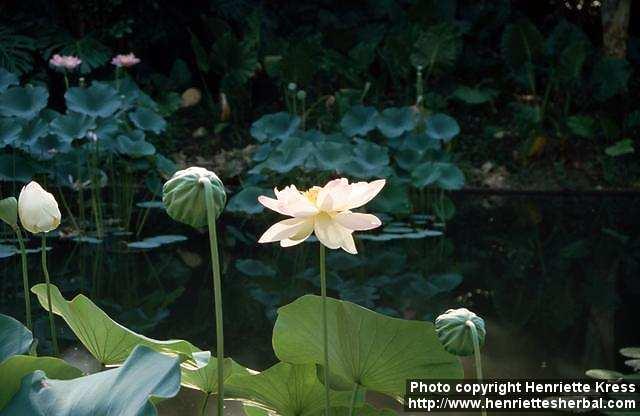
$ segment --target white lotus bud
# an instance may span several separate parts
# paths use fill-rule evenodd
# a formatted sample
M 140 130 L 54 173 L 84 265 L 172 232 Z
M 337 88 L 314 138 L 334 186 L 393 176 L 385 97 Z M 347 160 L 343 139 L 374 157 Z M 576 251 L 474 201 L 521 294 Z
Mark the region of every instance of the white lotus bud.
M 18 200 L 18 214 L 22 225 L 25 229 L 33 234 L 52 231 L 59 226 L 61 219 L 61 214 L 56 201 L 53 195 L 44 190 L 37 182 L 33 181 L 22 188 Z

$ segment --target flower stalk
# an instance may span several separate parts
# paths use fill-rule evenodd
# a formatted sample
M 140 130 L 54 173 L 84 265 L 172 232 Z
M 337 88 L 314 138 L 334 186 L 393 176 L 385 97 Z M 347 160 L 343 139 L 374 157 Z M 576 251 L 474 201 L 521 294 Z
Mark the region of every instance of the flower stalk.
M 29 285 L 28 272 L 26 250 L 24 243 L 24 239 L 20 228 L 16 225 L 14 228 L 17 238 L 20 250 L 21 260 L 21 264 L 23 283 L 23 287 L 25 302 L 25 306 L 26 324 L 27 328 L 31 331 L 33 330 Z
M 50 279 L 47 266 L 46 245 L 46 233 L 42 233 L 42 241 L 41 258 L 43 271 L 45 278 L 46 285 L 47 305 L 49 317 L 51 336 L 53 345 L 54 355 L 59 356 L 59 349 L 55 324 L 52 308 L 50 283 Z
M 478 382 L 483 382 L 483 376 L 481 359 L 479 337 L 478 332 L 476 326 L 473 321 L 467 320 L 465 324 L 469 327 L 471 333 L 471 337 L 473 345 L 475 362 L 476 377 Z M 486 411 L 482 409 L 481 413 L 483 416 L 487 415 Z
M 213 186 L 208 179 L 201 180 L 205 190 L 205 202 L 206 206 L 212 267 L 216 329 L 216 341 L 218 392 L 217 403 L 218 415 L 223 415 L 224 409 L 224 369 L 223 365 L 224 359 L 224 344 L 223 321 L 222 302 L 220 266 L 218 249 L 216 223 L 216 211 L 214 204 Z
M 324 360 L 323 365 L 325 393 L 325 415 L 330 416 L 330 402 L 329 365 L 328 342 L 327 304 L 326 281 L 326 250 L 324 245 L 320 242 L 320 253 L 319 257 L 320 267 L 320 280 L 321 286 L 322 308 L 323 338 L 323 348 Z

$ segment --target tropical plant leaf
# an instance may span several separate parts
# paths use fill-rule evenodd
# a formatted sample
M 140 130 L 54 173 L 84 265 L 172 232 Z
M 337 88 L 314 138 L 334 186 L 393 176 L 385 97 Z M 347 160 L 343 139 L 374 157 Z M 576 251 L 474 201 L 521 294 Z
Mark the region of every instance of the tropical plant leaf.
M 579 137 L 585 138 L 589 139 L 594 137 L 595 133 L 596 125 L 596 121 L 592 117 L 580 115 L 576 115 L 567 118 L 567 126 L 573 134 Z
M 436 162 L 430 161 L 420 165 L 412 171 L 412 180 L 414 185 L 419 188 L 423 188 L 431 185 L 435 185 L 448 190 L 460 189 L 464 184 L 464 175 L 461 170 L 451 163 L 445 162 Z
M 33 53 L 36 49 L 36 45 L 34 39 L 29 37 L 17 34 L 12 29 L 5 26 L 0 26 L 0 68 L 6 68 L 6 70 L 21 75 L 30 71 L 33 66 Z
M 318 379 L 315 365 L 311 364 L 301 365 L 294 365 L 286 363 L 279 363 L 262 372 L 254 375 L 244 374 L 232 375 L 228 380 L 225 385 L 232 395 L 239 398 L 250 406 L 258 407 L 281 416 L 318 416 L 324 407 L 325 403 L 325 389 Z M 347 407 L 350 402 L 351 392 L 344 392 L 330 391 L 330 398 L 332 407 Z M 362 406 L 362 400 L 360 399 L 358 406 Z
M 606 154 L 613 157 L 616 157 L 627 154 L 634 153 L 635 151 L 632 139 L 624 139 L 619 141 L 613 145 L 606 148 L 605 151 Z
M 438 340 L 433 324 L 425 322 L 404 320 L 385 316 L 351 303 L 328 298 L 327 303 L 330 372 L 332 385 L 341 389 L 349 389 L 356 383 L 368 390 L 376 391 L 398 399 L 404 396 L 407 378 L 462 378 L 462 368 L 458 358 L 446 352 Z M 295 364 L 323 364 L 323 339 L 317 335 L 322 333 L 321 309 L 322 297 L 307 295 L 279 309 L 273 335 L 273 344 L 276 355 L 280 360 Z
M 181 384 L 186 387 L 201 391 L 207 394 L 216 394 L 218 389 L 217 376 L 217 359 L 208 351 L 193 352 L 193 360 L 188 361 L 181 363 L 181 374 L 182 372 Z M 230 358 L 224 358 L 224 369 L 223 373 L 225 382 L 231 376 L 235 374 L 250 374 L 251 370 L 246 369 L 234 361 Z M 232 393 L 227 391 L 224 398 L 235 398 Z
M 161 341 L 145 337 L 130 330 L 114 321 L 88 298 L 80 294 L 70 301 L 65 300 L 57 287 L 52 284 L 51 289 L 51 297 L 53 312 L 62 317 L 76 335 L 80 341 L 94 357 L 103 365 L 112 365 L 121 364 L 131 352 L 136 345 L 144 345 L 161 352 L 180 355 L 189 358 L 192 352 L 199 350 L 187 341 L 178 340 Z M 31 290 L 37 297 L 43 307 L 47 309 L 46 284 L 37 284 Z
M 43 87 L 13 87 L 0 94 L 0 115 L 9 116 L 13 116 L 29 120 L 33 118 L 47 105 L 49 94 L 47 90 Z
M 416 67 L 421 67 L 430 74 L 435 71 L 440 72 L 449 69 L 453 67 L 462 49 L 462 43 L 461 34 L 458 28 L 448 23 L 444 22 L 430 27 L 426 32 L 419 37 L 414 47 L 414 51 L 411 57 L 411 63 Z
M 258 67 L 257 53 L 251 41 L 239 41 L 232 32 L 226 32 L 213 44 L 210 60 L 213 70 L 222 76 L 221 83 L 223 90 L 227 91 L 245 85 L 247 81 L 251 78 Z
M 521 69 L 524 65 L 532 65 L 541 54 L 543 45 L 543 38 L 540 32 L 532 22 L 526 19 L 522 19 L 515 23 L 508 25 L 503 33 L 501 46 L 503 58 L 510 67 L 515 70 Z
M 2 118 L 0 121 L 0 147 L 5 147 L 3 146 L 9 145 L 13 146 L 16 139 L 19 137 L 22 126 L 16 119 L 12 118 Z
M 116 137 L 115 142 L 114 150 L 120 154 L 129 156 L 133 158 L 139 158 L 151 156 L 157 153 L 155 147 L 144 139 L 144 133 L 138 130 L 137 130 L 125 135 L 120 135 Z
M 19 414 L 39 416 L 51 415 L 62 416 L 124 415 L 152 416 L 157 414 L 155 407 L 149 400 L 151 396 L 158 398 L 170 398 L 178 393 L 180 386 L 180 378 L 179 361 L 177 357 L 172 357 L 159 353 L 148 347 L 140 345 L 136 347 L 121 367 L 69 380 L 60 380 L 49 378 L 43 371 L 39 370 L 24 377 L 19 391 L 8 404 L 0 415 L 15 415 Z
M 476 88 L 465 86 L 460 86 L 454 91 L 453 96 L 456 99 L 465 103 L 473 105 L 483 104 L 492 100 L 495 99 L 498 94 L 498 91 L 490 88 L 486 88 L 476 87 Z

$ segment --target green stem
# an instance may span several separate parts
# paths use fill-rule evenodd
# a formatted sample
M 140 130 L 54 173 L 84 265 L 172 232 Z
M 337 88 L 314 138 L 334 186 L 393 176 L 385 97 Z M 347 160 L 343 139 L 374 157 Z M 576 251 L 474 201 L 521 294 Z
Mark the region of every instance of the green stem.
M 213 185 L 208 181 L 204 182 L 205 192 L 205 199 L 207 215 L 212 265 L 212 269 L 214 290 L 214 298 L 216 329 L 217 376 L 218 378 L 217 416 L 223 415 L 224 403 L 224 369 L 223 365 L 224 355 L 224 344 L 223 325 L 222 302 L 220 267 L 217 238 L 216 225 L 216 214 L 214 206 Z
M 327 311 L 326 275 L 326 253 L 325 246 L 320 242 L 320 276 L 321 286 L 322 308 L 323 336 L 324 352 L 324 360 L 323 364 L 324 374 L 325 398 L 325 415 L 330 416 L 330 402 L 329 369 L 328 336 Z
M 54 317 L 52 310 L 51 293 L 50 285 L 51 287 L 50 279 L 47 267 L 46 246 L 46 233 L 42 233 L 42 245 L 41 256 L 43 272 L 45 277 L 46 287 L 47 303 L 49 315 L 50 327 L 53 346 L 54 351 L 54 355 L 59 356 L 59 349 L 56 332 Z
M 355 414 L 355 404 L 357 396 L 357 394 L 359 386 L 356 382 L 354 384 L 351 397 L 349 411 L 349 416 L 354 416 Z
M 23 282 L 23 286 L 25 301 L 26 325 L 29 330 L 33 330 L 31 310 L 30 295 L 29 291 L 30 289 L 29 285 L 28 272 L 26 251 L 22 234 L 20 227 L 16 225 L 14 229 L 16 233 L 21 254 L 21 262 Z
M 465 324 L 470 328 L 474 350 L 476 377 L 478 382 L 482 382 L 483 380 L 482 366 L 481 361 L 479 340 L 476 326 L 472 321 L 468 320 Z M 481 410 L 481 415 L 486 416 L 487 414 L 485 410 Z
M 75 217 L 70 209 L 69 205 L 60 186 L 58 186 L 59 196 L 60 194 L 61 201 L 65 209 L 71 220 L 73 225 L 78 232 L 80 232 L 80 228 L 77 221 Z
M 206 410 L 208 402 L 210 395 L 208 392 L 205 392 L 205 395 L 201 409 L 201 413 L 200 411 L 201 416 L 205 416 L 206 414 Z

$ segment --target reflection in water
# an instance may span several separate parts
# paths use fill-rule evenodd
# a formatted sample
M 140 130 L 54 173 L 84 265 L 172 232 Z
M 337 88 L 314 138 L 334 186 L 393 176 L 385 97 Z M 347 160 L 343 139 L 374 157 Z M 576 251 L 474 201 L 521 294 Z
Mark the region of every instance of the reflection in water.
M 637 332 L 633 332 L 633 306 L 640 293 L 639 272 L 640 264 L 640 200 L 633 198 L 560 197 L 548 198 L 472 196 L 456 198 L 457 213 L 438 237 L 424 229 L 439 229 L 428 216 L 418 215 L 402 219 L 386 219 L 383 233 L 358 243 L 359 255 L 355 257 L 341 251 L 330 251 L 328 259 L 330 294 L 396 317 L 431 320 L 445 309 L 464 306 L 478 312 L 487 322 L 487 342 L 483 350 L 486 377 L 566 377 L 583 375 L 585 368 L 623 368 L 616 351 L 621 347 L 640 344 Z M 205 350 L 214 346 L 214 322 L 206 235 L 179 228 L 160 212 L 148 221 L 148 236 L 183 233 L 190 238 L 184 242 L 160 239 L 156 248 L 134 249 L 122 242 L 137 240 L 132 236 L 120 236 L 98 245 L 91 241 L 55 243 L 50 258 L 52 277 L 68 299 L 79 292 L 87 295 L 115 319 L 130 328 L 151 337 L 188 339 Z M 271 332 L 277 308 L 308 292 L 317 292 L 318 272 L 315 246 L 305 244 L 284 250 L 273 246 L 257 246 L 255 240 L 272 220 L 266 214 L 249 219 L 229 216 L 220 224 L 224 274 L 225 330 L 228 355 L 249 368 L 263 369 L 276 362 L 271 346 Z M 16 256 L 1 260 L 2 274 L 0 310 L 22 320 L 21 286 Z M 162 405 L 163 414 L 182 414 L 198 408 L 199 394 L 183 391 L 179 397 Z M 46 321 L 42 308 L 38 308 L 36 334 L 46 340 Z M 61 341 L 69 348 L 77 346 L 72 333 L 66 329 Z M 66 355 L 91 368 L 78 351 L 70 349 Z M 41 275 L 36 259 L 30 261 L 33 282 Z M 39 348 L 46 352 L 46 343 Z

